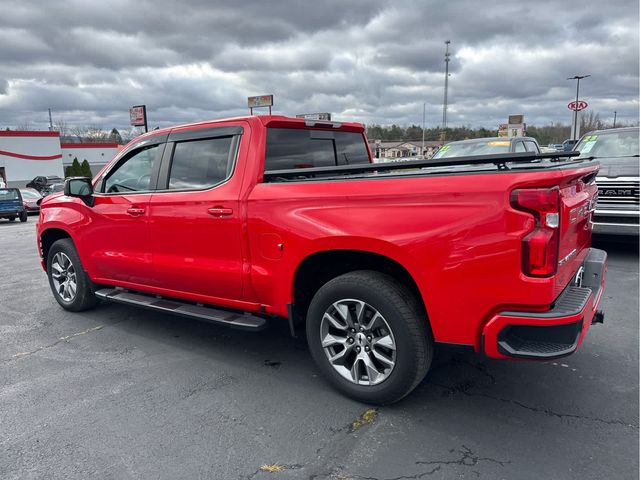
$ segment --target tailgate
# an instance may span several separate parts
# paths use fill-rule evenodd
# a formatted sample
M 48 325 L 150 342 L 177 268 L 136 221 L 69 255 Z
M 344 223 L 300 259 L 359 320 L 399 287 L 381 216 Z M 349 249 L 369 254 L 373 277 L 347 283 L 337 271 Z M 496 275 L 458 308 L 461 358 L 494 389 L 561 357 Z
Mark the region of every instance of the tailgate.
M 569 175 L 559 184 L 560 220 L 560 239 L 558 253 L 557 285 L 563 288 L 569 283 L 579 268 L 588 252 L 591 243 L 592 221 L 592 216 L 597 200 L 597 187 L 595 183 L 595 171 L 582 176 Z

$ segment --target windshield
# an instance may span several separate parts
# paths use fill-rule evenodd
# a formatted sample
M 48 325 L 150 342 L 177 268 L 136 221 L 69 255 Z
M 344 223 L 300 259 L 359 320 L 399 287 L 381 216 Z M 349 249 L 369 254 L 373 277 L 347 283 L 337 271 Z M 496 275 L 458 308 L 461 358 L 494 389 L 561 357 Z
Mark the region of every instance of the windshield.
M 488 140 L 486 141 L 480 141 L 453 143 L 445 145 L 431 158 L 437 159 L 444 158 L 491 154 L 508 153 L 510 149 L 510 140 Z
M 0 189 L 0 201 L 13 200 L 17 200 L 19 199 L 18 195 L 18 191 L 14 189 Z
M 581 153 L 579 157 L 617 157 L 639 155 L 639 147 L 638 130 L 627 130 L 608 133 L 603 133 L 588 135 L 582 138 L 575 149 Z

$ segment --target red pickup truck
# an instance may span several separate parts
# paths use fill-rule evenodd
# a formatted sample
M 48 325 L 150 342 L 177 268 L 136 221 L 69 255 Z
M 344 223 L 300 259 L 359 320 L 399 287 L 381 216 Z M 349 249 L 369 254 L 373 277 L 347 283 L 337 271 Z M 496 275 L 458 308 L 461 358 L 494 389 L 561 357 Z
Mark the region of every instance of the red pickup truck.
M 269 319 L 287 321 L 293 334 L 304 329 L 313 359 L 327 379 L 345 394 L 367 403 L 393 403 L 407 394 L 426 376 L 436 342 L 465 346 L 493 358 L 546 360 L 574 353 L 592 323 L 604 320 L 598 305 L 603 292 L 607 254 L 590 246 L 598 164 L 591 160 L 575 160 L 568 154 L 515 153 L 373 165 L 362 124 L 321 122 L 277 116 L 252 116 L 192 124 L 150 132 L 134 140 L 93 179 L 67 179 L 64 192 L 43 200 L 37 229 L 38 249 L 56 301 L 68 311 L 86 310 L 104 299 L 247 329 L 260 330 Z

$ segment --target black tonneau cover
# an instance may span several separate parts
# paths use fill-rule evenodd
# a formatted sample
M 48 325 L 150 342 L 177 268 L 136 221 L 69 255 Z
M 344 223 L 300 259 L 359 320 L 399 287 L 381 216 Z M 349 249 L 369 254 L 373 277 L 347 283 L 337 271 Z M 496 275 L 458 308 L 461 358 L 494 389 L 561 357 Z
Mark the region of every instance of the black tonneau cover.
M 279 170 L 268 170 L 264 172 L 264 182 L 285 181 L 292 179 L 299 180 L 302 176 L 310 179 L 319 177 L 321 178 L 345 176 L 350 175 L 414 169 L 429 169 L 435 167 L 453 167 L 477 165 L 495 165 L 498 170 L 510 170 L 509 164 L 532 163 L 541 163 L 545 158 L 555 163 L 566 157 L 576 157 L 581 154 L 576 151 L 564 152 L 543 153 L 539 154 L 527 152 L 483 155 L 424 160 L 414 160 L 395 162 L 319 167 L 287 169 Z M 438 169 L 440 173 L 445 173 L 448 169 Z M 572 163 L 581 163 L 574 160 L 566 160 Z M 452 174 L 457 169 L 451 169 Z M 578 159 L 582 161 L 586 159 Z

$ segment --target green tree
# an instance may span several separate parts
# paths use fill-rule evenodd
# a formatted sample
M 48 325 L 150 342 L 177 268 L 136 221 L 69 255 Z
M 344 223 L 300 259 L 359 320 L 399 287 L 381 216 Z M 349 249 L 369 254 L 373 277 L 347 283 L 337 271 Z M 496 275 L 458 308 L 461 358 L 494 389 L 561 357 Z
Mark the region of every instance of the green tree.
M 90 177 L 91 179 L 92 175 L 93 177 L 90 166 L 87 160 L 85 159 L 84 159 L 80 167 L 81 171 L 80 175 L 84 177 Z
M 80 176 L 82 175 L 81 166 L 76 156 L 74 158 L 70 167 L 70 176 Z
M 117 129 L 115 128 L 114 127 L 109 135 L 109 141 L 120 144 L 123 144 L 123 141 L 121 135 Z

